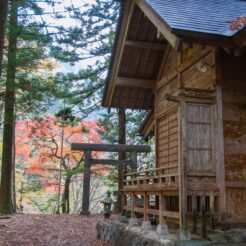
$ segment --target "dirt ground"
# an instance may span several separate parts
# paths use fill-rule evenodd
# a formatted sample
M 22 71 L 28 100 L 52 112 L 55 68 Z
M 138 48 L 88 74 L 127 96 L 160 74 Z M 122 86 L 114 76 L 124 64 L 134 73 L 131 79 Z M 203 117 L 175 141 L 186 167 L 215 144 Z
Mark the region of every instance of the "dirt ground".
M 90 217 L 75 215 L 16 215 L 7 217 L 0 216 L 0 246 L 98 246 L 108 246 L 108 244 L 97 240 L 96 237 L 96 221 L 102 219 L 102 215 L 90 216 Z

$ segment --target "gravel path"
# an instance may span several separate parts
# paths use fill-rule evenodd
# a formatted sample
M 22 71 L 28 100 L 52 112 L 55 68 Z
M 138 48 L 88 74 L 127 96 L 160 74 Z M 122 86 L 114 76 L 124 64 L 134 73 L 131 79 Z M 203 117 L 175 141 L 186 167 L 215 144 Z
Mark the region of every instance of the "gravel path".
M 0 246 L 98 246 L 108 246 L 108 244 L 97 240 L 96 237 L 96 221 L 102 219 L 101 215 L 92 216 L 88 217 L 76 215 L 16 215 L 7 217 L 0 216 Z

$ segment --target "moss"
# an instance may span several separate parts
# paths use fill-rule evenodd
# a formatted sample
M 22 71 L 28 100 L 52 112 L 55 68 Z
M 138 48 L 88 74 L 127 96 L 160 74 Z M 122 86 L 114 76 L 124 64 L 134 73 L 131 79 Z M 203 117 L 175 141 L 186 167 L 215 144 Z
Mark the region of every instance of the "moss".
M 12 206 L 9 204 L 0 204 L 0 214 L 13 214 Z

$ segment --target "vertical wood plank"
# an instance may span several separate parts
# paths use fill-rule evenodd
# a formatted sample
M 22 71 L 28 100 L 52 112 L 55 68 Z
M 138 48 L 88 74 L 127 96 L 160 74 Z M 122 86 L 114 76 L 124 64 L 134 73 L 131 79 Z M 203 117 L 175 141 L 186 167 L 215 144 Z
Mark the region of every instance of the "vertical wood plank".
M 179 150 L 179 201 L 180 223 L 180 229 L 182 229 L 186 230 L 187 228 L 187 191 L 186 172 L 186 162 L 187 158 L 186 149 L 186 136 L 185 125 L 186 127 L 185 120 L 185 108 L 186 110 L 185 98 L 182 98 L 180 102 L 179 109 L 179 142 L 178 146 Z M 184 84 L 181 77 L 181 73 L 179 71 L 178 77 L 179 85 L 179 90 L 182 97 L 184 89 Z M 182 53 L 183 52 L 179 53 L 179 65 L 181 64 L 182 58 Z
M 185 154 L 186 150 L 185 149 L 186 142 L 185 125 L 185 103 L 182 102 L 180 106 L 180 122 L 179 149 L 180 147 L 179 156 L 179 200 L 180 220 L 180 228 L 183 229 L 187 229 L 186 212 L 187 214 L 187 191 L 186 176 L 185 172 L 186 168 L 186 165 L 185 160 L 186 162 Z
M 89 210 L 90 200 L 90 184 L 91 166 L 91 162 L 90 164 L 91 156 L 91 152 L 89 151 L 85 151 L 84 171 L 83 176 L 83 191 L 82 206 L 82 210 L 81 215 L 88 215 L 90 214 Z
M 223 119 L 222 92 L 222 87 L 217 85 L 216 89 L 216 93 L 217 103 L 215 113 L 215 119 L 217 119 L 215 122 L 215 129 L 216 135 L 215 133 L 216 159 L 216 178 L 217 184 L 219 188 L 219 201 L 220 219 L 223 219 L 225 215 L 226 209 L 226 204 L 225 183 L 225 176 L 224 155 L 224 146 L 223 125 Z

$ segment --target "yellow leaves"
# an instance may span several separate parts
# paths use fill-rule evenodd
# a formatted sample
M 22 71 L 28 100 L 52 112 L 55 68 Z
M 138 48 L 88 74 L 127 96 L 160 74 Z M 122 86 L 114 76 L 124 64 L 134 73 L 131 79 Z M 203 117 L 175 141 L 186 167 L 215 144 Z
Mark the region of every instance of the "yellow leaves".
M 53 60 L 53 61 L 48 60 L 45 60 L 41 61 L 38 65 L 38 69 L 46 69 L 44 70 L 48 69 L 50 70 L 53 69 L 58 68 L 60 66 L 58 62 Z

